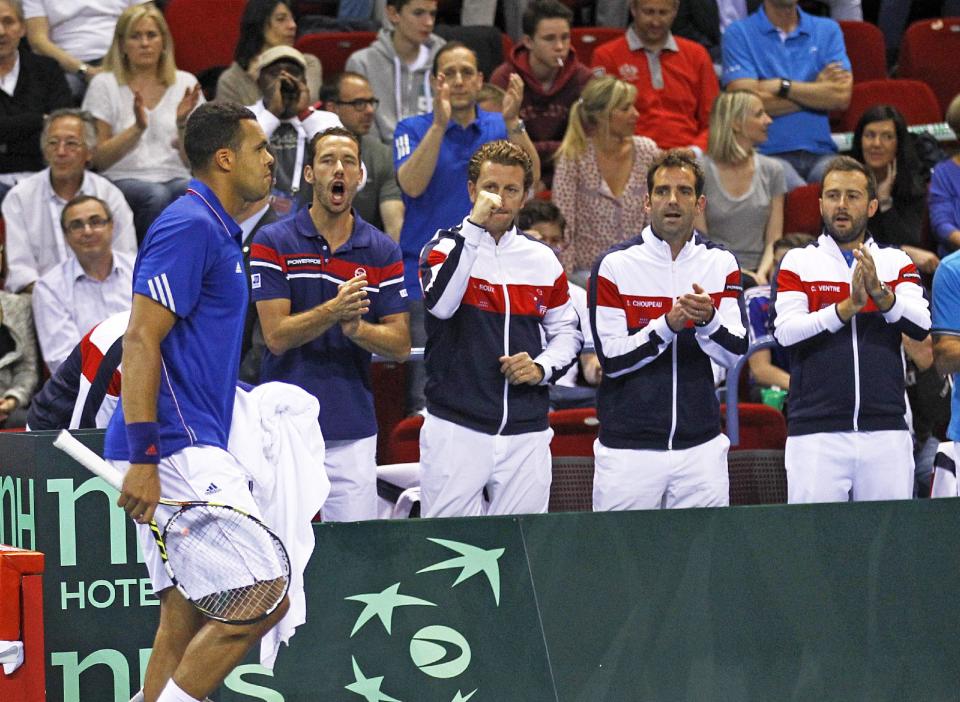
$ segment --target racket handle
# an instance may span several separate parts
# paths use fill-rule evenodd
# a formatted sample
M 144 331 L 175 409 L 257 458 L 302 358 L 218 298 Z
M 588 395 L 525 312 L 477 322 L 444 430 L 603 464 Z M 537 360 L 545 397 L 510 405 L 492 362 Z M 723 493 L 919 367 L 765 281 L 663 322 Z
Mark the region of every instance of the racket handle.
M 74 437 L 66 430 L 61 430 L 53 444 L 57 448 L 66 453 L 91 472 L 100 477 L 117 490 L 121 490 L 123 478 L 121 473 L 114 468 L 93 451 Z

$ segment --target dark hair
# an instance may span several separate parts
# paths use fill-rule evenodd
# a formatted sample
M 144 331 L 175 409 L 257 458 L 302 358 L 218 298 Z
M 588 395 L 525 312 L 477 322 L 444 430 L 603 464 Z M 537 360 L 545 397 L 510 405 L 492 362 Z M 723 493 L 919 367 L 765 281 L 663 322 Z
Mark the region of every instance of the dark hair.
M 865 111 L 855 127 L 850 155 L 861 163 L 865 163 L 862 143 L 863 133 L 868 124 L 881 121 L 892 120 L 896 131 L 897 145 L 895 159 L 897 171 L 892 191 L 894 200 L 904 204 L 923 195 L 925 190 L 922 180 L 922 166 L 903 116 L 895 107 L 887 105 L 877 105 Z
M 647 172 L 647 186 L 648 194 L 652 194 L 654 187 L 654 178 L 657 171 L 661 169 L 672 168 L 686 168 L 695 174 L 695 193 L 698 198 L 703 193 L 705 176 L 702 168 L 691 150 L 684 148 L 674 148 L 663 153 L 653 161 Z
M 340 126 L 334 126 L 317 133 L 308 141 L 306 156 L 307 157 L 306 164 L 312 166 L 315 156 L 317 145 L 322 139 L 331 136 L 343 136 L 349 138 L 357 144 L 358 159 L 361 157 L 361 146 L 358 137 L 352 132 Z
M 192 171 L 196 172 L 206 169 L 214 155 L 220 148 L 239 149 L 241 140 L 241 122 L 248 119 L 256 121 L 256 116 L 247 108 L 232 102 L 208 103 L 198 106 L 189 117 L 183 134 L 183 146 Z
M 526 230 L 541 222 L 554 223 L 560 228 L 562 235 L 565 231 L 566 221 L 558 206 L 552 202 L 538 198 L 529 201 L 522 207 L 518 214 L 517 226 L 522 230 Z
M 568 24 L 572 24 L 574 16 L 571 9 L 557 0 L 534 0 L 527 7 L 522 16 L 522 32 L 532 38 L 535 34 L 540 21 L 546 19 L 564 19 Z
M 414 0 L 386 0 L 386 5 L 389 6 L 394 7 L 398 12 L 402 10 L 403 7 Z
M 533 183 L 533 170 L 531 158 L 522 148 L 506 140 L 495 140 L 485 144 L 475 151 L 468 164 L 468 180 L 476 185 L 479 178 L 482 164 L 488 162 L 506 166 L 520 166 L 524 173 L 524 191 L 529 190 Z
M 103 209 L 106 216 L 107 221 L 112 221 L 112 213 L 107 203 L 102 198 L 84 194 L 79 194 L 67 202 L 61 211 L 60 218 L 61 229 L 66 232 L 66 212 L 73 207 L 89 201 L 93 201 L 99 203 Z
M 816 240 L 815 236 L 802 232 L 792 232 L 781 235 L 782 237 L 774 241 L 772 247 L 773 251 L 776 252 L 783 249 L 788 249 L 801 248 Z
M 473 55 L 476 63 L 477 63 L 477 55 L 475 51 L 464 43 L 460 41 L 450 41 L 445 44 L 436 54 L 433 62 L 432 73 L 435 78 L 438 74 L 440 57 L 450 51 L 461 48 L 466 49 Z
M 871 170 L 855 159 L 849 156 L 838 156 L 829 162 L 823 174 L 821 181 L 821 192 L 823 192 L 826 178 L 831 172 L 858 172 L 863 174 L 867 180 L 867 192 L 869 200 L 873 200 L 877 198 L 877 182 Z
M 329 92 L 323 94 L 331 96 L 327 99 L 335 101 L 340 99 L 342 84 L 345 80 L 352 79 L 358 79 L 370 85 L 369 79 L 364 75 L 360 73 L 349 71 L 342 71 L 336 78 Z
M 286 0 L 248 0 L 240 21 L 240 35 L 235 49 L 234 56 L 235 61 L 245 70 L 249 69 L 250 61 L 260 53 L 265 43 L 264 34 L 265 28 L 277 5 L 284 4 L 293 13 L 291 3 Z

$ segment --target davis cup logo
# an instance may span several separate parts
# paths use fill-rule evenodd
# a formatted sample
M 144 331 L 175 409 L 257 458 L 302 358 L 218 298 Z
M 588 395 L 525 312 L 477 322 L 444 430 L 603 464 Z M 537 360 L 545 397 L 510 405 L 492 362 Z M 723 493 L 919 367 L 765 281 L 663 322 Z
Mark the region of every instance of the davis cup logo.
M 449 626 L 433 623 L 419 628 L 410 638 L 407 647 L 410 661 L 420 673 L 436 680 L 465 679 L 451 683 L 449 694 L 451 702 L 468 702 L 480 689 L 470 685 L 470 667 L 473 655 L 470 644 L 460 632 Z M 459 569 L 459 574 L 450 587 L 454 587 L 476 576 L 485 577 L 489 584 L 495 608 L 500 606 L 500 573 L 498 561 L 505 552 L 504 548 L 484 549 L 469 544 L 443 539 L 431 538 L 427 539 L 459 555 L 417 570 L 415 574 L 455 569 Z M 388 637 L 392 637 L 394 611 L 399 607 L 436 608 L 438 604 L 400 591 L 402 586 L 407 590 L 414 590 L 418 584 L 414 581 L 405 586 L 398 582 L 377 593 L 366 593 L 345 597 L 346 600 L 364 604 L 350 634 L 351 640 L 363 631 L 365 637 L 376 636 L 375 632 L 366 630 L 369 622 L 376 617 Z M 369 702 L 411 702 L 411 700 L 401 700 L 389 694 L 390 684 L 383 675 L 374 675 L 377 658 L 369 657 L 355 649 L 351 657 L 353 681 L 343 687 Z M 443 610 L 423 610 L 429 613 L 429 620 L 435 621 Z M 465 694 L 461 685 L 470 691 Z M 360 646 L 358 635 L 355 646 Z

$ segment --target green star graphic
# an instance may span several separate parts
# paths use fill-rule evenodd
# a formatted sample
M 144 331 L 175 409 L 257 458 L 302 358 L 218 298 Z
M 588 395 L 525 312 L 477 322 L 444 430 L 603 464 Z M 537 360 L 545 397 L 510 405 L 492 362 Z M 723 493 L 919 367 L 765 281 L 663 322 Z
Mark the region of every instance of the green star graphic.
M 358 631 L 374 616 L 378 616 L 383 624 L 388 635 L 391 634 L 392 615 L 395 608 L 402 606 L 436 606 L 434 603 L 414 597 L 399 594 L 400 583 L 398 582 L 379 593 L 361 594 L 347 597 L 344 599 L 362 602 L 366 604 L 359 616 L 351 632 L 351 638 Z
M 351 657 L 355 678 L 355 682 L 344 687 L 349 691 L 364 697 L 367 702 L 400 702 L 400 701 L 381 692 L 380 688 L 384 678 L 381 676 L 370 678 L 366 678 L 360 669 L 355 657 Z
M 468 544 L 437 538 L 428 539 L 462 555 L 424 568 L 416 572 L 420 573 L 460 567 L 462 570 L 452 587 L 457 585 L 482 571 L 487 577 L 493 591 L 496 604 L 499 605 L 500 589 L 500 576 L 498 564 L 498 559 L 506 552 L 504 548 L 485 550 Z
M 466 702 L 477 692 L 477 688 L 471 692 L 465 697 L 463 697 L 462 693 L 459 689 L 456 695 L 452 702 Z

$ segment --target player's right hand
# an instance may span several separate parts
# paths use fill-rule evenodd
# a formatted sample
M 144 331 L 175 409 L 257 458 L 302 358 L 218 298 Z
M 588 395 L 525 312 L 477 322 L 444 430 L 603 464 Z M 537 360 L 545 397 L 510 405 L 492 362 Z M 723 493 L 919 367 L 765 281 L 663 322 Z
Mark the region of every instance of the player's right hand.
M 124 477 L 121 493 L 116 504 L 126 511 L 129 517 L 142 524 L 149 523 L 153 518 L 160 496 L 160 483 L 157 466 L 153 464 L 132 464 Z
M 502 204 L 502 200 L 500 196 L 494 193 L 481 190 L 477 192 L 477 197 L 470 215 L 469 220 L 478 226 L 484 227 L 496 211 L 499 210 Z
M 367 280 L 364 274 L 353 277 L 341 285 L 336 296 L 331 302 L 331 310 L 338 321 L 347 320 L 360 317 L 368 311 L 370 303 L 367 292 L 363 289 L 367 286 Z

